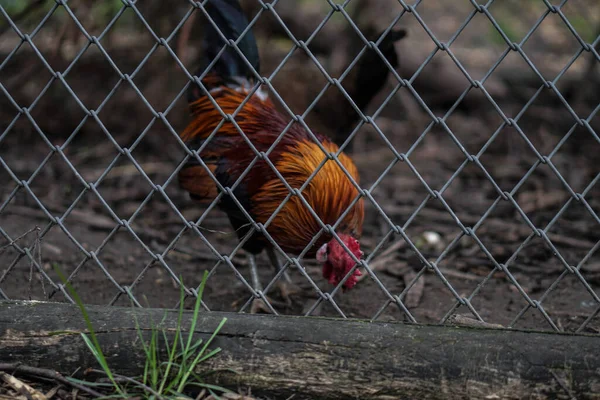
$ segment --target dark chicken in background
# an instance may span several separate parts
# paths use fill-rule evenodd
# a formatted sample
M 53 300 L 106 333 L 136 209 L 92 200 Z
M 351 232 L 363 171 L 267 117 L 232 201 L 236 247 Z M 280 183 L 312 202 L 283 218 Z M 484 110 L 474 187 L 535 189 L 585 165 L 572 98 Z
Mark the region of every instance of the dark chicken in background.
M 338 146 L 342 146 L 355 129 L 361 119 L 356 107 L 364 114 L 379 107 L 378 94 L 387 95 L 392 87 L 397 86 L 398 82 L 393 76 L 392 69 L 396 70 L 400 65 L 397 43 L 407 36 L 407 30 L 395 26 L 390 29 L 390 15 L 383 16 L 375 10 L 382 5 L 374 5 L 373 0 L 353 0 L 346 9 L 354 24 L 343 23 L 327 23 L 321 27 L 320 22 L 325 15 L 316 1 L 313 8 L 300 7 L 296 2 L 277 2 L 277 18 L 269 13 L 263 13 L 260 25 L 256 26 L 272 48 L 263 53 L 270 71 L 278 66 L 282 58 L 287 56 L 289 48 L 280 44 L 288 42 L 291 47 L 290 33 L 298 40 L 306 41 L 312 57 L 298 50 L 286 63 L 286 74 L 293 74 L 295 82 L 288 82 L 288 89 L 293 88 L 294 96 L 284 96 L 288 106 L 293 110 L 304 110 L 320 97 L 306 116 L 306 120 L 311 129 L 327 133 Z M 325 92 L 321 93 L 326 82 L 321 71 L 316 67 L 312 56 L 321 61 L 331 78 L 343 78 L 340 83 L 346 93 L 342 93 L 335 85 L 331 85 Z M 261 8 L 257 2 L 248 1 L 241 4 L 254 14 Z M 396 101 L 396 108 L 387 107 L 387 113 L 404 114 L 406 110 Z M 353 153 L 356 140 L 350 140 L 342 150 L 346 153 Z M 366 46 L 364 39 L 378 44 L 378 51 Z M 272 80 L 283 82 L 279 72 Z M 314 33 L 318 26 L 319 32 L 315 37 Z M 413 72 L 401 76 L 413 76 Z M 356 33 L 357 28 L 363 36 Z M 347 73 L 346 68 L 353 65 Z M 353 105 L 347 98 L 352 98 Z M 328 8 L 325 1 L 324 8 Z
M 322 229 L 317 220 L 299 197 L 291 193 L 265 159 L 257 159 L 248 141 L 260 152 L 268 152 L 292 119 L 279 113 L 263 88 L 259 88 L 242 107 L 238 110 L 256 84 L 255 70 L 260 73 L 257 45 L 250 29 L 237 43 L 243 57 L 231 46 L 222 51 L 225 44 L 221 36 L 208 21 L 203 43 L 202 57 L 198 76 L 202 76 L 207 67 L 213 65 L 202 79 L 203 88 L 193 82 L 188 93 L 193 118 L 180 137 L 193 150 L 201 149 L 199 155 L 205 165 L 192 157 L 179 173 L 180 184 L 195 200 L 207 204 L 213 201 L 224 188 L 218 205 L 227 215 L 240 240 L 244 240 L 252 229 L 246 213 L 257 223 L 268 224 L 266 230 L 283 251 L 293 254 L 301 253 Z M 301 192 L 304 199 L 324 224 L 334 225 L 342 218 L 336 229 L 339 238 L 358 260 L 363 256 L 358 240 L 361 234 L 364 215 L 364 202 L 348 175 L 358 184 L 359 180 L 357 168 L 347 155 L 341 152 L 337 158 L 347 173 L 333 160 L 326 161 L 310 182 Z M 311 136 L 299 123 L 293 123 L 269 153 L 268 158 L 292 189 L 300 189 L 314 172 L 327 157 Z M 344 289 L 352 288 L 361 274 L 354 260 L 334 237 L 324 232 L 307 252 L 306 257 L 316 257 L 323 265 L 323 275 L 333 286 L 342 283 Z M 238 40 L 248 24 L 237 0 L 209 0 L 204 8 L 227 40 Z M 267 238 L 261 232 L 253 232 L 242 248 L 247 251 L 254 290 L 262 290 L 256 267 L 255 256 L 265 249 L 275 269 L 281 269 L 275 250 Z M 334 153 L 340 149 L 326 136 L 316 133 L 316 138 L 327 152 Z M 222 123 L 223 117 L 206 94 L 206 90 L 225 114 L 234 115 L 234 119 L 241 131 L 230 121 Z M 274 310 L 257 297 L 253 302 L 251 312 Z M 281 287 L 284 297 L 292 282 L 284 271 Z M 229 190 L 241 177 L 241 181 L 233 191 Z M 285 200 L 286 204 L 271 218 Z M 245 174 L 246 169 L 252 164 L 251 170 Z M 209 138 L 217 126 L 219 130 Z
M 351 98 L 358 109 L 364 114 L 374 97 L 382 90 L 390 74 L 390 69 L 380 55 L 375 50 L 368 48 L 344 80 L 342 84 L 347 94 Z M 336 143 L 341 146 L 347 139 L 356 127 L 361 118 L 343 93 L 336 88 L 326 93 L 322 101 L 316 104 L 314 111 L 319 116 L 320 122 L 329 128 Z M 399 64 L 395 47 L 395 43 L 406 36 L 407 32 L 403 29 L 390 30 L 379 44 L 378 49 L 393 69 L 397 68 Z M 372 26 L 367 26 L 361 30 L 367 40 L 376 42 L 383 32 L 376 33 Z M 366 44 L 357 38 L 348 45 L 348 53 L 358 52 Z M 344 151 L 350 153 L 354 151 L 353 141 L 349 141 L 344 148 Z

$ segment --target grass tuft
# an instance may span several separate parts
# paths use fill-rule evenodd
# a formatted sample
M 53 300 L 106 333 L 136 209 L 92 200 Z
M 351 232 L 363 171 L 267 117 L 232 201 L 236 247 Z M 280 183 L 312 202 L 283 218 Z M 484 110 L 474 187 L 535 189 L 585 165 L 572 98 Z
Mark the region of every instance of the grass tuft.
M 93 387 L 97 390 L 104 389 L 107 398 L 130 398 L 134 397 L 148 399 L 193 399 L 185 393 L 191 389 L 196 391 L 203 389 L 216 399 L 220 399 L 217 393 L 234 393 L 225 388 L 205 383 L 196 372 L 197 366 L 219 353 L 222 348 L 209 349 L 209 347 L 226 322 L 225 317 L 206 341 L 193 337 L 198 321 L 202 297 L 208 275 L 205 271 L 195 302 L 190 327 L 186 334 L 182 328 L 185 294 L 182 280 L 176 333 L 171 343 L 165 329 L 160 327 L 167 317 L 166 313 L 159 325 L 152 324 L 149 339 L 145 339 L 137 319 L 135 319 L 137 332 L 141 343 L 140 350 L 145 354 L 145 367 L 141 377 L 134 378 L 122 376 L 114 373 L 109 366 L 98 340 L 89 315 L 82 301 L 59 267 L 55 265 L 56 272 L 81 311 L 89 334 L 81 333 L 81 337 L 100 365 L 101 370 L 91 370 L 105 375 L 110 383 L 100 383 L 68 378 L 76 383 Z M 166 351 L 166 360 L 160 358 Z

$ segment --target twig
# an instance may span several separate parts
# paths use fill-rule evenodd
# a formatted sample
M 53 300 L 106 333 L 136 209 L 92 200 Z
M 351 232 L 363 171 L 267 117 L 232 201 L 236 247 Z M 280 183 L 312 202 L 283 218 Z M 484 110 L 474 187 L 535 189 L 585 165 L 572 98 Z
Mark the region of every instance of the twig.
M 59 373 L 59 372 L 47 369 L 26 366 L 18 364 L 8 363 L 0 363 L 0 371 L 16 372 L 31 376 L 41 377 L 55 380 L 59 382 L 77 389 L 97 398 L 104 397 L 102 394 L 92 389 L 69 380 Z
M 576 248 L 587 250 L 591 249 L 596 243 L 589 241 L 581 239 L 577 239 L 573 237 L 566 236 L 554 233 L 548 233 L 547 235 L 550 240 L 556 244 L 562 244 Z
M 85 224 L 92 228 L 104 230 L 112 230 L 117 224 L 117 222 L 110 218 L 93 212 L 80 211 L 75 209 L 70 212 L 69 217 L 74 221 L 80 222 Z M 42 210 L 38 210 L 28 207 L 12 205 L 7 212 L 8 214 L 21 215 L 33 218 L 47 218 L 47 215 Z M 57 207 L 47 206 L 48 211 L 54 211 L 60 209 Z
M 6 396 L 7 395 L 0 394 L 0 400 L 29 400 L 24 396 L 15 397 L 14 395 Z
M 549 371 L 562 389 L 566 392 L 570 399 L 571 400 L 576 400 L 576 398 L 571 391 L 552 369 L 548 369 Z
M 28 290 L 29 300 L 33 299 L 31 296 L 32 290 L 32 285 L 35 266 L 34 260 L 37 251 L 38 257 L 38 265 L 42 266 L 41 259 L 41 242 L 40 238 L 39 233 L 41 229 L 36 226 L 35 229 L 35 237 L 32 245 L 30 246 L 32 254 L 29 264 L 29 269 Z M 44 293 L 44 296 L 46 296 L 45 289 L 43 286 L 43 277 L 42 279 L 42 285 Z
M 195 400 L 201 400 L 205 398 L 206 394 L 206 389 L 202 389 L 198 395 L 197 396 Z
M 404 304 L 409 308 L 414 308 L 418 307 L 422 299 L 424 292 L 426 275 L 418 276 L 414 271 L 410 270 L 403 274 L 403 280 L 405 284 L 409 288 L 404 297 Z
M 393 244 L 385 250 L 377 257 L 369 263 L 369 268 L 373 271 L 383 270 L 387 270 L 389 268 L 386 268 L 390 262 L 394 261 L 396 254 L 391 254 L 407 246 L 405 240 L 399 240 Z M 368 274 L 364 274 L 357 278 L 359 282 L 364 279 L 368 276 Z
M 47 397 L 43 394 L 20 380 L 9 374 L 4 372 L 0 372 L 0 378 L 17 392 L 23 394 L 28 398 L 35 400 L 47 400 Z
M 447 277 L 452 277 L 467 280 L 475 281 L 479 282 L 483 279 L 481 276 L 471 273 L 467 273 L 453 270 L 441 267 L 438 267 L 441 273 L 445 275 Z
M 178 246 L 173 248 L 169 253 L 169 254 L 185 261 L 190 261 L 190 259 L 196 260 L 207 261 L 215 263 L 220 260 L 213 254 L 208 252 L 199 252 L 186 248 Z M 247 261 L 245 257 L 241 257 L 237 253 L 233 260 L 234 264 L 238 266 L 248 266 Z M 158 251 L 159 248 L 155 242 L 153 248 Z
M 388 265 L 395 260 L 395 255 L 387 255 L 389 256 L 379 257 L 369 263 L 369 267 L 374 271 L 381 270 L 385 270 Z
M 105 177 L 104 181 L 115 179 L 117 180 L 125 178 L 137 177 L 140 173 L 136 166 L 132 165 L 115 166 L 110 170 L 109 174 Z M 171 163 L 161 162 L 147 162 L 140 165 L 144 172 L 149 175 L 151 174 L 168 175 L 168 171 L 172 170 L 173 166 Z M 95 182 L 105 172 L 105 168 L 98 168 L 96 169 L 87 169 L 82 171 L 83 175 L 88 179 Z
M 9 243 L 1 247 L 0 248 L 0 253 L 5 250 L 5 249 L 14 245 L 15 243 L 34 231 L 39 229 L 39 227 L 35 226 L 29 230 L 18 237 L 14 239 Z
M 398 250 L 402 249 L 407 246 L 407 242 L 402 239 L 403 240 L 399 240 L 382 252 L 378 258 L 386 257 L 387 256 L 393 253 Z
M 462 326 L 478 328 L 482 328 L 503 329 L 504 325 L 488 323 L 483 321 L 480 321 L 470 317 L 462 315 L 454 315 L 447 319 L 448 324 L 453 324 Z
M 49 400 L 53 398 L 58 392 L 59 390 L 62 386 L 61 384 L 58 384 L 47 392 L 45 395 Z
M 117 382 L 124 382 L 131 383 L 135 385 L 154 396 L 158 399 L 163 400 L 167 400 L 153 389 L 150 387 L 132 378 L 126 376 L 120 375 L 113 373 L 114 380 Z M 106 376 L 106 374 L 103 370 L 93 369 L 87 369 L 86 373 L 90 372 L 100 374 Z

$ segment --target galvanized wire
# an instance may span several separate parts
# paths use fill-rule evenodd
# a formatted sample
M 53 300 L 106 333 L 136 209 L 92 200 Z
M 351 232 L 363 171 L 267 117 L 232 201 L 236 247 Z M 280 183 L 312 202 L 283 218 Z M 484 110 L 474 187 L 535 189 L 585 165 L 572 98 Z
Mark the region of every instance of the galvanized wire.
M 600 139 L 590 124 L 600 109 L 600 104 L 588 115 L 579 116 L 556 85 L 566 72 L 584 54 L 592 55 L 599 62 L 598 46 L 600 36 L 590 43 L 583 39 L 561 10 L 568 0 L 555 6 L 544 0 L 546 9 L 519 43 L 512 42 L 490 10 L 495 1 L 491 0 L 484 4 L 471 0 L 472 9 L 447 42 L 440 40 L 422 16 L 423 3 L 398 0 L 402 9 L 385 30 L 386 35 L 403 18 L 413 16 L 436 46 L 412 76 L 404 77 L 395 71 L 378 48 L 384 35 L 374 42 L 366 38 L 347 10 L 350 0 L 339 4 L 326 0 L 331 7 L 307 40 L 297 40 L 277 11 L 278 0 L 267 2 L 258 0 L 260 7 L 245 32 L 250 30 L 267 14 L 280 24 L 293 46 L 269 76 L 263 76 L 248 63 L 256 79 L 256 84 L 233 114 L 226 114 L 202 84 L 203 74 L 196 76 L 188 70 L 173 49 L 173 40 L 194 12 L 202 14 L 217 28 L 205 9 L 206 2 L 188 0 L 189 6 L 183 17 L 168 36 L 164 37 L 156 33 L 138 8 L 136 1 L 122 0 L 124 4 L 97 37 L 89 34 L 66 0 L 58 0 L 30 33 L 23 33 L 1 5 L 0 12 L 20 41 L 0 65 L 0 73 L 21 47 L 27 44 L 52 77 L 28 108 L 20 106 L 8 89 L 0 82 L 0 89 L 17 113 L 0 136 L 0 146 L 20 118 L 26 118 L 47 147 L 47 155 L 27 180 L 20 180 L 1 156 L 0 163 L 15 185 L 0 206 L 0 216 L 20 192 L 27 192 L 49 221 L 37 234 L 41 241 L 52 229 L 59 228 L 79 251 L 80 261 L 68 277 L 69 282 L 75 281 L 84 266 L 92 262 L 118 291 L 109 304 L 115 304 L 123 295 L 141 308 L 142 303 L 133 292 L 151 267 L 159 266 L 178 284 L 182 284 L 177 273 L 169 264 L 167 257 L 185 233 L 192 232 L 213 254 L 217 263 L 209 270 L 209 278 L 221 267 L 229 268 L 250 296 L 239 311 L 247 311 L 253 299 L 262 299 L 273 313 L 277 314 L 267 295 L 288 268 L 295 268 L 306 280 L 318 298 L 305 314 L 310 315 L 323 303 L 329 303 L 341 318 L 347 315 L 335 299 L 344 282 L 355 270 L 350 271 L 342 282 L 328 292 L 323 291 L 302 265 L 305 255 L 322 234 L 330 235 L 338 240 L 360 268 L 369 276 L 386 300 L 372 318 L 377 320 L 390 305 L 394 305 L 412 323 L 420 322 L 405 304 L 406 297 L 420 278 L 428 272 L 436 276 L 452 296 L 453 302 L 439 322 L 444 323 L 463 305 L 478 321 L 485 321 L 472 302 L 496 272 L 502 272 L 526 302 L 509 326 L 514 326 L 531 309 L 535 309 L 553 330 L 562 330 L 544 308 L 544 301 L 568 275 L 574 276 L 596 303 L 596 308 L 577 329 L 582 331 L 600 311 L 600 296 L 581 272 L 581 267 L 600 247 L 600 240 L 577 265 L 571 265 L 547 234 L 572 203 L 580 203 L 600 226 L 600 218 L 585 198 L 600 178 L 599 173 L 580 194 L 572 188 L 556 166 L 553 158 L 577 128 L 584 127 L 599 144 Z M 342 170 L 359 194 L 351 206 L 363 198 L 386 224 L 387 232 L 364 260 L 358 260 L 338 237 L 336 228 L 350 208 L 333 225 L 325 224 L 312 209 L 303 192 L 327 161 L 332 161 Z M 292 188 L 268 157 L 293 124 L 300 124 L 324 153 L 323 161 L 299 189 Z M 558 15 L 579 45 L 569 61 L 553 80 L 547 80 L 523 47 L 549 15 Z M 223 118 L 200 148 L 190 149 L 183 142 L 167 118 L 191 85 L 198 85 Z M 282 107 L 289 123 L 267 152 L 260 152 L 236 122 L 237 114 L 261 86 L 265 86 Z M 330 88 L 338 89 L 359 116 L 358 123 L 336 153 L 330 153 L 325 149 L 305 120 Z M 572 127 L 546 156 L 537 149 L 519 123 L 545 88 L 551 90 L 574 120 Z M 481 158 L 506 127 L 514 128 L 537 159 L 510 192 L 504 190 L 482 163 Z M 369 50 L 374 50 L 388 67 L 394 88 L 371 116 L 363 113 L 342 85 L 344 81 L 360 59 Z M 539 80 L 539 88 L 514 117 L 509 117 L 485 86 L 490 76 L 511 53 L 517 54 Z M 235 183 L 226 188 L 217 180 L 200 155 L 225 123 L 232 123 L 254 155 L 254 159 Z M 474 79 L 451 47 L 477 15 L 485 17 L 504 40 L 506 48 L 480 80 Z M 235 194 L 235 189 L 258 161 L 264 161 L 289 191 L 287 197 L 264 224 L 254 221 Z M 370 187 L 360 187 L 337 157 L 356 136 L 362 127 L 369 125 L 395 157 Z M 438 116 L 414 88 L 415 80 L 439 53 L 447 55 L 468 82 L 468 86 L 444 115 Z M 537 226 L 515 200 L 516 193 L 538 168 L 547 165 L 569 195 L 562 208 L 545 226 Z M 337 14 L 341 15 L 362 42 L 362 49 L 338 78 L 332 77 L 309 47 L 324 25 Z M 163 112 L 155 109 L 133 80 L 159 48 L 163 47 L 189 80 Z M 327 82 L 301 115 L 294 113 L 272 83 L 290 58 L 298 52 L 304 53 Z M 476 154 L 470 153 L 447 122 L 470 92 L 479 91 L 502 121 Z M 55 81 L 63 86 L 84 114 L 83 119 L 62 145 L 54 144 L 31 116 L 41 99 Z M 375 120 L 401 89 L 411 94 L 430 120 L 417 139 L 405 152 L 400 152 Z M 399 163 L 404 164 L 428 193 L 402 225 L 396 224 L 372 194 L 392 168 Z M 130 146 L 122 147 L 98 115 L 122 85 L 131 88 L 152 115 L 151 120 Z M 123 73 L 101 42 L 127 9 L 132 10 L 154 43 L 131 74 Z M 188 220 L 167 193 L 167 187 L 174 184 L 180 170 L 191 158 L 203 167 L 219 189 L 219 194 L 195 221 Z M 268 227 L 292 196 L 296 196 L 319 223 L 321 230 L 298 256 L 287 255 L 268 232 Z M 64 9 L 87 42 L 63 71 L 54 70 L 33 40 L 58 9 Z M 531 296 L 511 271 L 514 262 L 525 247 L 536 238 L 544 241 L 565 269 L 537 300 Z M 117 82 L 94 110 L 86 106 L 67 82 L 68 75 L 90 47 L 96 47 L 119 78 Z M 462 154 L 464 160 L 440 188 L 435 190 L 419 172 L 413 161 L 415 151 L 434 128 L 440 128 Z M 476 223 L 466 224 L 445 198 L 447 190 L 468 166 L 476 166 L 496 191 L 496 197 Z M 161 186 L 153 181 L 132 153 L 156 123 L 162 123 L 185 154 Z M 506 261 L 500 263 L 478 235 L 479 229 L 500 204 L 511 205 L 531 232 Z M 122 219 L 98 189 L 110 172 L 124 159 L 130 162 L 151 189 L 129 219 Z M 86 181 L 66 151 L 88 120 L 98 125 L 117 153 L 97 179 Z M 439 266 L 464 237 L 470 237 L 493 266 L 472 291 L 465 295 L 459 293 Z M 66 164 L 83 188 L 66 210 L 58 215 L 50 211 L 32 189 L 31 184 L 53 158 L 58 157 Z M 433 201 L 439 201 L 459 230 L 435 259 L 428 258 L 407 232 L 421 211 Z M 260 290 L 256 290 L 239 271 L 233 260 L 254 233 L 263 234 L 284 261 L 284 267 Z M 229 196 L 248 220 L 249 231 L 229 254 L 220 254 L 203 231 L 202 224 L 224 196 Z M 390 240 L 404 241 L 422 264 L 415 276 L 399 294 L 387 287 L 370 265 Z M 154 251 L 134 229 L 134 223 L 144 208 L 156 196 L 166 203 L 181 222 L 181 230 L 161 252 Z M 130 285 L 119 284 L 99 256 L 119 231 L 127 231 L 150 259 Z M 65 221 L 89 192 L 98 199 L 115 226 L 95 250 L 86 249 L 79 237 L 66 226 Z M 56 282 L 45 271 L 33 246 L 20 246 L 18 238 L 12 238 L 0 224 L 0 234 L 17 255 L 0 276 L 0 285 L 24 257 L 53 290 L 61 292 L 68 301 L 72 301 L 63 282 Z M 243 57 L 237 41 L 223 37 L 224 43 L 221 54 L 230 47 Z M 185 287 L 186 296 L 198 296 L 198 288 Z M 0 298 L 8 299 L 7 295 L 0 289 Z

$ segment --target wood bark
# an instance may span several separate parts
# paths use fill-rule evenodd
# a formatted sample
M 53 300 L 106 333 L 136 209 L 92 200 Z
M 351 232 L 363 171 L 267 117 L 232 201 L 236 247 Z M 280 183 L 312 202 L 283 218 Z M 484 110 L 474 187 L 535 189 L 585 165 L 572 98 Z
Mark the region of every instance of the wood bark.
M 198 337 L 208 338 L 223 318 L 228 320 L 213 345 L 223 348 L 222 353 L 203 364 L 201 372 L 210 372 L 207 381 L 231 387 L 250 387 L 255 395 L 263 394 L 273 398 L 316 399 L 389 399 L 412 398 L 444 399 L 461 398 L 581 398 L 600 399 L 600 337 L 596 336 L 442 326 L 430 326 L 300 317 L 282 317 L 211 312 L 201 314 L 196 329 Z M 69 375 L 78 368 L 97 367 L 96 362 L 78 334 L 86 329 L 79 308 L 68 304 L 31 302 L 0 302 L 0 361 L 54 369 Z M 136 325 L 147 335 L 159 322 L 171 338 L 177 326 L 177 311 L 89 306 L 88 312 L 109 364 L 118 373 L 134 377 L 142 372 L 143 358 Z M 184 329 L 190 326 L 191 313 L 185 312 L 183 320 Z

